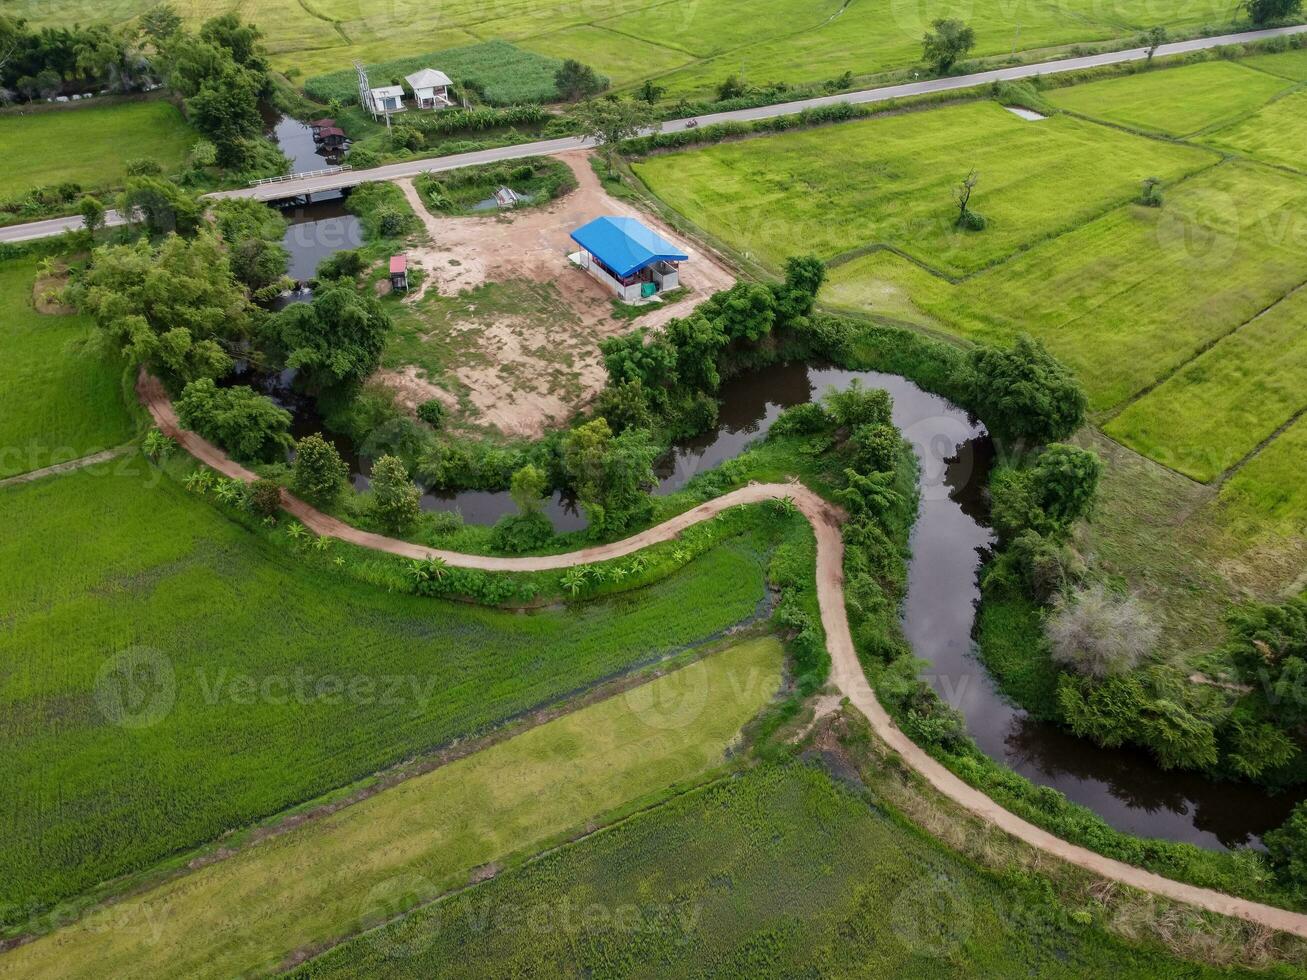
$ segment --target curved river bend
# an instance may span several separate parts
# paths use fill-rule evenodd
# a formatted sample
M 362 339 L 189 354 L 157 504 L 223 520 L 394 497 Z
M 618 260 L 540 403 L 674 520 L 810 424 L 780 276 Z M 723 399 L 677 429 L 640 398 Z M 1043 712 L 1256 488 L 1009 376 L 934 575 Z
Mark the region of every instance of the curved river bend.
M 1161 771 L 1142 751 L 1101 749 L 1050 724 L 1036 721 L 1004 698 L 977 657 L 973 633 L 980 594 L 977 574 L 995 540 L 988 526 L 984 491 L 993 457 L 992 443 L 976 420 L 944 398 L 925 392 L 901 376 L 782 364 L 724 383 L 717 430 L 677 444 L 655 467 L 660 495 L 682 488 L 693 476 L 733 458 L 766 432 L 783 409 L 821 396 L 829 387 L 844 388 L 854 380 L 888 390 L 894 401 L 894 421 L 914 448 L 921 463 L 921 507 L 913 533 L 902 628 L 916 655 L 928 664 L 923 675 L 946 702 L 963 712 L 971 735 L 985 753 L 1039 785 L 1051 786 L 1100 815 L 1109 825 L 1128 833 L 1221 848 L 1260 844 L 1260 834 L 1283 823 L 1299 794 L 1270 796 L 1247 784 L 1210 782 L 1194 774 Z M 297 272 L 307 279 L 319 260 L 341 248 L 356 247 L 357 228 L 336 202 L 321 202 L 295 211 L 286 242 Z M 466 491 L 457 493 L 427 492 L 421 497 L 424 510 L 460 512 L 467 521 L 487 524 L 517 510 L 507 492 Z M 296 435 L 323 430 L 310 401 L 289 391 L 289 376 L 262 379 L 264 389 L 294 413 Z M 583 528 L 585 520 L 572 503 L 556 493 L 545 509 L 559 531 Z M 337 438 L 357 488 L 368 487 L 369 461 Z

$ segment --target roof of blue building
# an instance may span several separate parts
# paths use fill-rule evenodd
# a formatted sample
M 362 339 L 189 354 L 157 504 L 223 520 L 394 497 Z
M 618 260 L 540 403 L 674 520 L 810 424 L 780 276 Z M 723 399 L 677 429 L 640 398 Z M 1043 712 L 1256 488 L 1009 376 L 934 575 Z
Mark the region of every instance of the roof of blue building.
M 636 219 L 626 217 L 607 216 L 596 219 L 572 232 L 570 238 L 619 276 L 626 277 L 660 260 L 685 261 L 689 256 Z

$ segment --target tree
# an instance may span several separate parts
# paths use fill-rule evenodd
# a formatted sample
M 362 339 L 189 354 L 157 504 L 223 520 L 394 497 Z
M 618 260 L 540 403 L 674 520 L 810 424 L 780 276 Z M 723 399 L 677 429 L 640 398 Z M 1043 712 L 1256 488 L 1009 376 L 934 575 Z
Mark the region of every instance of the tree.
M 224 447 L 238 460 L 271 462 L 282 458 L 291 445 L 289 430 L 291 419 L 290 413 L 276 405 L 272 400 L 245 386 L 218 388 L 211 378 L 201 378 L 187 384 L 175 405 L 179 421 L 183 426 Z
M 141 219 L 149 235 L 158 236 L 173 232 L 185 236 L 195 235 L 203 221 L 203 208 L 198 202 L 171 182 L 160 177 L 141 176 L 129 179 L 119 201 L 118 211 L 129 220 Z
M 311 434 L 300 439 L 295 445 L 295 457 L 292 469 L 291 489 L 298 496 L 316 505 L 329 505 L 338 500 L 344 489 L 349 471 L 335 446 L 323 438 L 321 434 Z
M 1052 443 L 1040 454 L 1031 470 L 1037 492 L 1038 504 L 1053 522 L 1062 527 L 1067 527 L 1090 512 L 1094 502 L 1100 477 L 1103 471 L 1103 463 L 1097 453 L 1066 444 Z
M 510 483 L 510 493 L 521 514 L 539 513 L 547 484 L 547 478 L 545 472 L 529 462 L 514 473 Z
M 646 491 L 656 483 L 651 465 L 659 451 L 645 430 L 630 429 L 614 437 L 605 419 L 599 418 L 572 429 L 564 435 L 559 445 L 561 467 L 590 521 L 592 531 L 597 534 L 619 531 L 625 528 L 636 515 L 648 511 L 651 506 Z
M 718 86 L 716 94 L 718 101 L 729 101 L 741 98 L 748 94 L 748 84 L 738 75 L 732 74 L 723 80 Z
M 960 20 L 952 19 L 938 19 L 933 22 L 934 31 L 927 32 L 923 37 L 923 54 L 926 61 L 934 65 L 939 73 L 946 73 L 975 46 L 975 32 Z
M 652 335 L 643 327 L 625 335 L 611 338 L 601 342 L 600 347 L 611 385 L 616 385 L 632 381 L 639 381 L 645 394 L 658 405 L 665 402 L 666 389 L 675 386 L 677 354 L 665 334 Z
M 682 319 L 672 320 L 667 326 L 665 335 L 676 352 L 675 375 L 679 382 L 697 391 L 716 391 L 720 383 L 717 360 L 722 351 L 729 344 L 729 339 L 718 321 L 696 312 Z
M 599 99 L 581 103 L 574 111 L 583 137 L 593 139 L 604 156 L 609 175 L 612 175 L 614 155 L 618 146 L 622 141 L 636 137 L 643 130 L 652 126 L 654 121 L 651 107 L 646 103 L 622 100 Z
M 958 210 L 958 215 L 955 221 L 955 227 L 976 231 L 983 230 L 987 223 L 982 215 L 970 209 L 969 205 L 974 190 L 981 175 L 973 168 L 954 190 L 954 197 Z
M 147 10 L 140 18 L 140 26 L 143 33 L 157 45 L 179 33 L 182 28 L 182 18 L 170 4 L 162 3 Z
M 202 40 L 226 51 L 235 63 L 266 77 L 268 66 L 266 54 L 261 43 L 262 33 L 257 26 L 243 23 L 237 14 L 231 13 L 209 19 L 202 25 L 199 35 Z
M 1005 439 L 1024 440 L 1039 444 L 1066 438 L 1082 424 L 1087 406 L 1086 396 L 1072 375 L 1035 340 L 1022 334 L 1012 348 L 1006 349 L 982 345 L 972 349 L 968 356 L 969 371 L 966 382 L 968 402 L 993 433 Z
M 1157 51 L 1168 39 L 1168 32 L 1164 26 L 1154 26 L 1141 35 L 1140 40 L 1141 45 L 1147 49 L 1147 62 L 1151 63 Z
M 93 265 L 71 288 L 73 302 L 92 316 L 109 341 L 133 363 L 148 363 L 174 381 L 186 382 L 201 377 L 219 377 L 231 370 L 231 359 L 222 346 L 247 339 L 254 311 L 244 291 L 233 280 L 227 255 L 212 232 L 202 232 L 193 241 L 170 235 L 157 248 L 143 240 L 130 245 L 97 248 Z
M 824 396 L 823 402 L 828 413 L 838 427 L 851 429 L 866 425 L 888 425 L 892 423 L 892 397 L 883 389 L 865 387 L 860 380 L 855 378 L 845 390 L 830 389 Z
M 263 331 L 269 348 L 283 355 L 284 363 L 300 372 L 311 388 L 321 391 L 357 384 L 373 372 L 379 364 L 386 336 L 391 326 L 390 318 L 374 294 L 360 291 L 347 281 L 334 280 L 319 288 L 311 304 L 293 304 L 267 320 Z
M 728 289 L 715 293 L 696 310 L 699 315 L 715 320 L 729 341 L 739 341 L 756 342 L 769 333 L 775 323 L 777 314 L 775 292 L 766 285 L 741 281 Z
M 1230 616 L 1231 638 L 1227 653 L 1242 679 L 1255 688 L 1251 696 L 1262 706 L 1264 713 L 1282 727 L 1293 730 L 1307 725 L 1307 593 L 1280 603 L 1254 604 L 1238 610 Z
M 1102 583 L 1094 583 L 1070 596 L 1058 596 L 1045 628 L 1054 661 L 1084 676 L 1100 679 L 1123 674 L 1137 667 L 1151 651 L 1160 633 L 1149 615 L 1133 596 L 1123 596 L 1110 592 Z
M 95 197 L 90 195 L 85 195 L 81 200 L 79 208 L 85 227 L 92 236 L 104 226 L 106 215 L 105 205 Z
M 1247 11 L 1253 23 L 1259 25 L 1275 21 L 1288 19 L 1296 16 L 1302 11 L 1302 0 L 1244 0 L 1242 8 Z
M 254 152 L 253 146 L 262 136 L 262 117 L 259 111 L 259 103 L 266 81 L 248 69 L 229 63 L 217 74 L 206 79 L 195 94 L 186 101 L 188 119 L 197 130 L 215 145 L 220 166 L 238 169 L 251 165 Z
M 608 80 L 595 72 L 593 68 L 574 59 L 566 59 L 555 73 L 555 83 L 559 96 L 568 101 L 575 101 L 595 95 L 607 88 Z
M 384 455 L 373 465 L 371 476 L 371 484 L 374 511 L 382 525 L 389 530 L 399 533 L 412 526 L 419 516 L 420 490 L 411 480 L 404 462 L 396 456 Z

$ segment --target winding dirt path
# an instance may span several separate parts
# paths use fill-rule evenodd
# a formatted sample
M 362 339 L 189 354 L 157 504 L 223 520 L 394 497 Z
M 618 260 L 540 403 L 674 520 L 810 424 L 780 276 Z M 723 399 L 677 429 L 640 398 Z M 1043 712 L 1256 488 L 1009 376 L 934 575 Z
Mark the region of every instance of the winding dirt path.
M 368 548 L 413 558 L 438 556 L 453 566 L 504 571 L 532 571 L 558 569 L 627 555 L 651 545 L 673 539 L 686 529 L 734 506 L 787 498 L 792 500 L 811 525 L 816 538 L 816 577 L 819 606 L 832 664 L 831 683 L 867 717 L 877 735 L 936 790 L 973 814 L 1043 852 L 1118 883 L 1202 909 L 1307 938 L 1307 916 L 1167 878 L 1067 842 L 1008 811 L 958 777 L 909 739 L 884 710 L 865 678 L 853 641 L 844 604 L 842 518 L 840 510 L 800 483 L 753 484 L 730 492 L 625 540 L 560 555 L 512 558 L 469 555 L 434 549 L 362 531 L 322 513 L 286 493 L 282 506 L 313 531 Z M 142 373 L 137 390 L 159 427 L 203 463 L 229 477 L 250 481 L 256 475 L 228 458 L 223 451 L 178 425 L 172 406 L 158 381 Z

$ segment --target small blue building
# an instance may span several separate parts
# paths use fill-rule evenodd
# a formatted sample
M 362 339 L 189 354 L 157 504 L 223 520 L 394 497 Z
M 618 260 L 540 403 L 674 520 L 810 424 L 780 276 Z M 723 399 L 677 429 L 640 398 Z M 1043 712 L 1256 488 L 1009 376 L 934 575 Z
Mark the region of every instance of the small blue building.
M 688 255 L 638 220 L 629 217 L 605 216 L 596 219 L 575 230 L 570 236 L 582 250 L 568 257 L 625 302 L 633 302 L 679 286 L 679 263 L 688 259 Z

